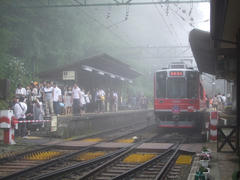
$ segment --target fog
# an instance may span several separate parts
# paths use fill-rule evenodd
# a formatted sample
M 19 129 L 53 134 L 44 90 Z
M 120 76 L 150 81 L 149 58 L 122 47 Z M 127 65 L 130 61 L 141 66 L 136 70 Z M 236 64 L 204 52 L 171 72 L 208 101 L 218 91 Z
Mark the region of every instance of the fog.
M 128 64 L 143 75 L 140 83 L 142 87 L 147 88 L 149 92 L 152 92 L 152 80 L 153 72 L 169 64 L 169 62 L 178 61 L 182 59 L 192 60 L 194 66 L 196 66 L 188 40 L 188 34 L 193 28 L 197 28 L 209 31 L 210 6 L 209 3 L 165 4 L 148 5 L 116 6 L 74 7 L 48 8 L 29 8 L 30 6 L 39 3 L 35 1 L 14 1 L 9 2 L 4 0 L 0 7 L 0 22 L 3 28 L 0 31 L 0 36 L 2 40 L 0 51 L 0 55 L 3 55 L 7 61 L 14 58 L 21 59 L 27 71 L 34 74 L 77 61 L 92 56 L 105 53 Z M 21 5 L 29 6 L 28 8 L 22 8 L 16 6 Z M 70 4 L 71 2 L 62 0 L 57 3 L 66 2 Z M 52 4 L 57 2 L 51 1 Z
M 117 47 L 116 52 L 109 52 L 116 56 L 129 61 L 137 59 L 144 63 L 144 62 L 155 61 L 157 65 L 166 64 L 174 58 L 174 60 L 189 57 L 189 59 L 192 55 L 188 42 L 188 33 L 194 28 L 198 28 L 204 30 L 209 31 L 209 19 L 210 11 L 209 3 L 199 3 L 195 4 L 175 5 L 177 4 L 163 5 L 133 6 L 127 7 L 111 7 L 91 8 L 85 9 L 105 25 L 105 30 L 110 32 L 113 31 L 117 34 L 116 39 L 124 42 L 124 45 Z

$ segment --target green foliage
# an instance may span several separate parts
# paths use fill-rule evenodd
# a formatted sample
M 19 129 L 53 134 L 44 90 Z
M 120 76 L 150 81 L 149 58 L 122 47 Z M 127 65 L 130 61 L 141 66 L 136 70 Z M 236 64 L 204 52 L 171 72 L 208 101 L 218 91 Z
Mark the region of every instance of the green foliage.
M 16 6 L 31 5 L 28 3 L 38 3 L 34 1 L 1 0 L 0 9 L 0 37 L 1 41 L 0 46 L 0 78 L 9 78 L 11 82 L 11 93 L 13 94 L 17 84 L 21 83 L 25 85 L 32 79 L 35 79 L 36 73 L 43 71 L 87 57 L 102 53 L 109 53 L 114 56 L 118 57 L 122 56 L 117 47 L 126 46 L 126 42 L 115 32 L 107 28 L 93 8 L 84 9 L 80 8 L 20 8 Z M 127 63 L 135 67 L 136 71 L 137 70 L 145 74 L 134 82 L 134 86 L 130 87 L 130 91 L 137 93 L 143 93 L 152 98 L 152 79 L 148 72 L 148 67 L 138 61 L 128 61 Z M 139 53 L 135 51 L 131 53 Z M 125 59 L 122 61 L 126 63 Z
M 21 83 L 22 84 L 26 86 L 32 79 L 31 73 L 30 73 L 26 70 L 24 65 L 24 61 L 20 60 L 15 57 L 7 56 L 8 55 L 4 56 L 1 53 L 0 58 L 1 58 L 0 65 L 0 78 L 4 78 L 9 79 L 10 83 L 9 95 L 8 100 L 11 100 L 14 95 L 17 84 Z M 6 109 L 8 104 L 7 102 L 2 100 L 1 102 L 0 100 L 0 109 Z

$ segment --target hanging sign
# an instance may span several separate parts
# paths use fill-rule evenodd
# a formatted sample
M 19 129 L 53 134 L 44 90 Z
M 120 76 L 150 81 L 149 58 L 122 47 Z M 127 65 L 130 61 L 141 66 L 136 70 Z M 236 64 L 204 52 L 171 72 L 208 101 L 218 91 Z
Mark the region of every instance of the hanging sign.
M 63 71 L 63 80 L 75 80 L 75 71 Z

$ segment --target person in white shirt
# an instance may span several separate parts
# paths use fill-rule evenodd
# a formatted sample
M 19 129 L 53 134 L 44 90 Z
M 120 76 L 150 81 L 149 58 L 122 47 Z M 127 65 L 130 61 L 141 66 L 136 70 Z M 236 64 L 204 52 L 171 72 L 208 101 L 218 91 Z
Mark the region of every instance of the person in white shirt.
M 118 96 L 117 92 L 113 92 L 113 111 L 116 112 L 118 111 Z
M 53 113 L 53 87 L 51 87 L 50 82 L 47 82 L 47 85 L 44 89 L 45 98 L 45 102 L 46 108 L 45 106 L 46 110 L 46 115 L 54 114 Z
M 80 112 L 79 113 L 80 109 L 80 101 L 81 93 L 80 88 L 76 85 L 78 84 L 74 83 L 74 86 L 72 90 L 72 101 L 71 99 L 73 106 L 73 113 L 74 115 L 78 115 Z
M 106 111 L 105 110 L 105 91 L 102 89 L 100 89 L 99 92 L 100 97 L 101 101 L 100 107 L 101 105 L 100 110 L 102 112 Z
M 23 85 L 19 84 L 18 83 L 17 88 L 15 94 L 17 98 L 24 97 L 25 97 L 27 93 L 25 88 L 21 86 Z
M 223 105 L 222 96 L 219 92 L 217 96 L 218 102 L 218 108 L 216 109 L 220 110 L 223 110 Z
M 24 97 L 20 97 L 19 102 L 16 103 L 13 108 L 15 118 L 19 120 L 20 121 L 25 120 L 26 118 L 27 106 L 25 102 L 24 104 Z M 26 123 L 19 123 L 19 128 L 17 132 L 17 133 L 19 136 L 23 136 L 27 135 Z
M 65 90 L 64 95 L 64 102 L 66 110 L 66 114 L 71 114 L 72 110 L 72 104 L 71 100 L 72 96 L 72 88 L 70 86 Z
M 86 106 L 86 110 L 85 108 L 86 112 L 89 112 L 90 106 L 91 100 L 90 102 L 91 97 L 89 96 L 91 96 L 89 90 L 85 95 Z
M 222 96 L 222 98 L 223 108 L 226 104 L 226 97 L 224 93 Z
M 85 95 L 86 97 L 85 92 L 83 88 L 81 91 L 80 89 L 80 109 L 81 113 L 85 113 L 86 108 L 86 104 Z
M 54 111 L 56 115 L 59 115 L 61 111 L 60 112 L 60 107 L 59 103 L 60 103 L 62 99 L 62 95 L 61 90 L 57 85 L 56 83 L 53 83 L 53 105 Z

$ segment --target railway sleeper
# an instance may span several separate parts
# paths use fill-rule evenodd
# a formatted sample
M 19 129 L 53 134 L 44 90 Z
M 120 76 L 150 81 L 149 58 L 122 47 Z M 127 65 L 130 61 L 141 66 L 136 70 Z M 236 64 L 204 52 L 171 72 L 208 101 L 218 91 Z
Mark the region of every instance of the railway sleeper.
M 149 178 L 153 179 L 156 175 L 152 174 L 144 174 L 146 173 L 138 175 L 135 177 L 140 178 Z
M 113 177 L 117 176 L 119 173 L 105 172 L 103 172 L 103 174 L 102 172 L 100 176 Z
M 125 172 L 125 171 L 129 169 L 118 169 L 120 170 L 113 169 L 109 169 L 108 171 L 107 169 L 107 173 L 116 173 L 120 174 Z
M 175 180 L 179 178 L 179 176 L 173 175 L 168 175 L 166 179 L 167 180 Z

